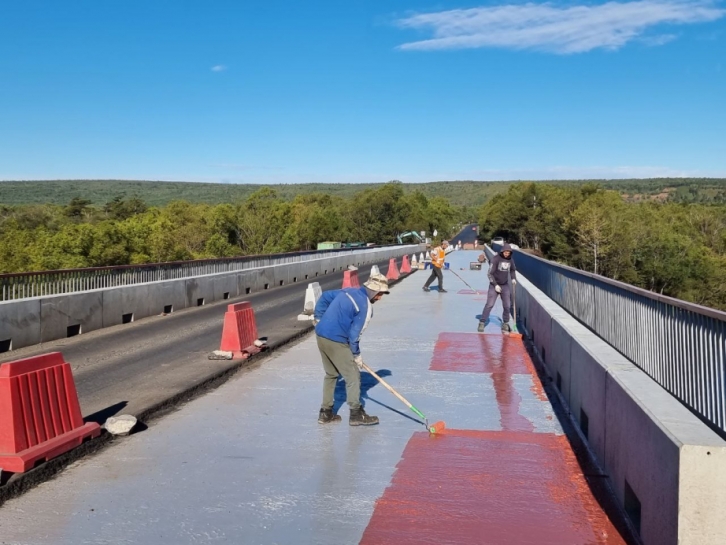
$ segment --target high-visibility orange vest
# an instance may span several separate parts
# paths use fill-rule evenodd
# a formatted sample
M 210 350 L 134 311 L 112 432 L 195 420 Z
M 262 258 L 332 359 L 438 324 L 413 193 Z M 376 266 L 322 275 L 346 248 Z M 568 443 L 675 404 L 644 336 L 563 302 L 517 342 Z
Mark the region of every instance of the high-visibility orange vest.
M 444 266 L 445 256 L 445 251 L 440 247 L 436 247 L 431 253 L 432 265 L 438 268 L 442 268 Z

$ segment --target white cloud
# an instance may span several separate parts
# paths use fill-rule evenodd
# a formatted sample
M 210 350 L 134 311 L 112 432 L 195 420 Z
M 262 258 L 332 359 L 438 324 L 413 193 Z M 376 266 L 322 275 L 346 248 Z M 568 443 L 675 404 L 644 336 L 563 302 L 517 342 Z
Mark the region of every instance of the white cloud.
M 649 46 L 659 46 L 664 45 L 678 38 L 678 36 L 674 34 L 664 34 L 660 35 L 641 37 L 640 41 Z
M 227 70 L 227 66 L 223 65 L 216 65 L 211 67 L 211 71 L 216 72 L 221 72 Z
M 689 24 L 712 21 L 721 18 L 726 12 L 707 0 L 641 0 L 630 2 L 608 2 L 603 4 L 559 7 L 550 3 L 536 4 L 506 5 L 452 10 L 414 15 L 398 20 L 397 24 L 403 28 L 433 31 L 433 38 L 402 44 L 399 48 L 405 50 L 433 50 L 493 47 L 522 50 L 533 49 L 563 54 L 584 52 L 600 48 L 614 50 L 639 37 L 651 27 L 666 24 L 670 25 Z M 669 41 L 662 37 L 662 43 Z

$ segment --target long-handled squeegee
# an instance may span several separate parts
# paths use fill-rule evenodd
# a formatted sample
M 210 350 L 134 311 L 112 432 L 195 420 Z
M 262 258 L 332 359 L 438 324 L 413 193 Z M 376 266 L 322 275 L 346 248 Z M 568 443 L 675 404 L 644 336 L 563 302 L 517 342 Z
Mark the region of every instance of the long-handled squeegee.
M 459 275 L 453 270 L 451 269 L 446 269 L 451 272 L 465 284 L 466 286 L 477 294 L 480 293 L 485 293 L 475 289 L 469 284 Z
M 445 428 L 445 424 L 443 421 L 439 421 L 429 426 L 428 421 L 424 414 L 421 412 L 409 402 L 391 386 L 369 367 L 365 363 L 361 363 L 362 368 L 373 376 L 387 389 L 411 410 L 424 421 L 426 427 L 431 434 L 441 433 Z

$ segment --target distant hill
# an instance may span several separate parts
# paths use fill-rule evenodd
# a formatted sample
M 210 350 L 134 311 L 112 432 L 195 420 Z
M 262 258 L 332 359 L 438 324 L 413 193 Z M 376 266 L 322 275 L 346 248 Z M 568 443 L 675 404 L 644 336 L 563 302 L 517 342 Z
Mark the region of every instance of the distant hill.
M 9 205 L 34 204 L 66 204 L 75 197 L 82 197 L 98 205 L 102 205 L 119 195 L 139 197 L 150 205 L 163 205 L 174 200 L 185 200 L 190 202 L 216 204 L 242 200 L 266 185 L 178 182 L 108 180 L 53 180 L 49 181 L 10 181 L 0 182 L 0 204 Z M 683 202 L 726 202 L 726 179 L 710 178 L 660 178 L 654 179 L 604 180 L 550 180 L 545 183 L 572 184 L 596 183 L 604 187 L 620 191 L 630 200 L 652 199 L 657 200 L 675 200 Z M 514 181 L 439 181 L 427 183 L 408 183 L 402 184 L 406 191 L 420 190 L 429 197 L 441 196 L 446 198 L 453 204 L 461 206 L 480 206 L 493 196 L 506 190 Z M 344 197 L 349 197 L 357 192 L 376 187 L 383 184 L 327 184 L 311 183 L 270 185 L 282 198 L 291 199 L 300 194 L 321 193 Z

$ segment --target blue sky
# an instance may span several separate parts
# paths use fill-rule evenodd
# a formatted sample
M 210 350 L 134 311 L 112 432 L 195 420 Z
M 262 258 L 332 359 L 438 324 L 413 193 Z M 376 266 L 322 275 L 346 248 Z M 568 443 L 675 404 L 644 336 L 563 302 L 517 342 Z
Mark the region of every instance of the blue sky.
M 673 176 L 726 176 L 726 2 L 643 0 L 628 2 L 518 2 L 338 0 L 282 1 L 274 0 L 138 0 L 8 1 L 0 2 L 0 179 L 116 178 L 259 183 L 476 180 Z

